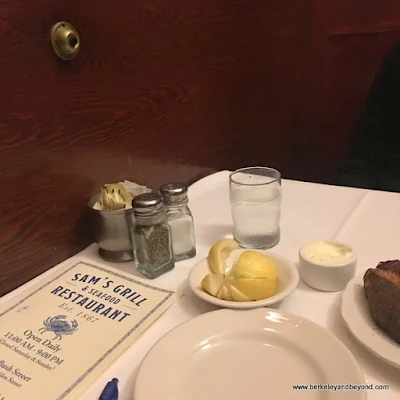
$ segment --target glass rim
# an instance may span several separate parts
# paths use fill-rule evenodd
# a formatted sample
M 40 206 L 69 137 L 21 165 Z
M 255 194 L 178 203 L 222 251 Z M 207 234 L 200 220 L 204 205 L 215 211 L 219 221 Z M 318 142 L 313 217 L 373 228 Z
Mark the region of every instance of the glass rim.
M 241 168 L 231 172 L 229 176 L 229 181 L 238 185 L 249 186 L 260 186 L 269 185 L 278 181 L 281 180 L 281 173 L 276 169 L 270 167 L 259 166 L 255 166 L 251 167 L 247 167 Z M 270 177 L 274 180 L 268 181 L 270 182 L 258 183 L 246 183 L 240 182 L 234 179 L 234 175 L 238 173 L 241 173 L 252 170 L 257 170 L 255 169 L 270 171 L 274 172 L 277 174 L 277 178 Z

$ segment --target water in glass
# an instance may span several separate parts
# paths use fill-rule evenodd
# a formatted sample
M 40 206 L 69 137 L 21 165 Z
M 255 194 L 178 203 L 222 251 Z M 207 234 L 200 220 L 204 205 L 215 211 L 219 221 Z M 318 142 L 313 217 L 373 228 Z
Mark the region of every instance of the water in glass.
M 277 244 L 280 238 L 281 192 L 281 186 L 280 177 L 256 175 L 250 171 L 244 171 L 242 172 L 238 171 L 233 177 L 230 184 L 230 193 L 231 209 L 233 221 L 233 231 L 234 237 L 242 247 L 264 249 L 269 248 Z

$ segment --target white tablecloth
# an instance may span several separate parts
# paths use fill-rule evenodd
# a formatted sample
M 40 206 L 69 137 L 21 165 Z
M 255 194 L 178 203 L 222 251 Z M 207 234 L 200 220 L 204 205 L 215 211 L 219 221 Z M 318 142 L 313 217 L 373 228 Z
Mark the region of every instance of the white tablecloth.
M 357 189 L 345 188 L 286 180 L 282 182 L 283 188 L 282 214 L 281 227 L 282 231 L 280 243 L 272 250 L 296 262 L 299 247 L 307 241 L 315 239 L 336 239 L 345 241 L 352 245 L 358 254 L 357 274 L 362 274 L 367 268 L 376 266 L 379 261 L 400 258 L 400 250 L 397 224 L 400 219 L 400 194 L 395 194 Z M 179 324 L 202 313 L 216 309 L 193 296 L 186 285 L 186 279 L 189 271 L 195 262 L 206 256 L 211 245 L 218 240 L 231 235 L 232 228 L 228 192 L 228 171 L 222 171 L 197 182 L 189 188 L 190 204 L 195 220 L 195 227 L 197 243 L 197 255 L 195 259 L 179 262 L 173 271 L 158 278 L 157 282 L 170 286 L 184 285 L 185 295 L 181 298 L 145 332 L 115 364 L 110 367 L 82 399 L 93 400 L 98 398 L 106 383 L 115 376 L 119 379 L 120 400 L 132 400 L 133 387 L 137 368 L 150 347 L 164 334 Z M 390 390 L 384 391 L 369 391 L 368 396 L 369 400 L 398 400 L 400 396 L 400 371 L 386 364 L 359 345 L 347 330 L 341 318 L 339 309 L 341 293 L 327 293 L 315 291 L 301 282 L 295 292 L 279 306 L 280 310 L 298 314 L 319 324 L 335 334 L 353 353 L 360 363 L 369 384 L 389 384 Z M 56 268 L 77 258 L 105 264 L 98 256 L 96 245 L 92 245 Z M 108 264 L 135 274 L 133 263 L 115 264 Z M 0 300 L 4 301 L 18 292 L 20 288 Z M 29 285 L 44 276 L 44 274 L 26 285 Z

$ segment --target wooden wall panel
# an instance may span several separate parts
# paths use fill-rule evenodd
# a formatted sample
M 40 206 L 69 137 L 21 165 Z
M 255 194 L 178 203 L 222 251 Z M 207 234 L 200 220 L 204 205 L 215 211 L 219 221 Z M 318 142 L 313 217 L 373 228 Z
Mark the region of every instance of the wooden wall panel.
M 399 32 L 400 28 L 400 2 L 396 0 L 320 0 L 321 6 L 325 8 L 326 19 L 324 21 L 327 27 L 328 35 L 355 35 L 365 33 Z
M 335 176 L 337 165 L 345 153 L 355 132 L 357 121 L 362 111 L 368 91 L 386 53 L 391 45 L 400 38 L 400 2 L 393 0 L 384 0 L 380 2 L 370 0 L 332 1 L 334 0 L 315 2 L 315 17 L 314 94 L 312 139 L 314 172 L 311 180 L 322 182 L 332 182 Z
M 311 77 L 308 66 L 312 44 L 311 1 L 288 0 L 284 2 L 235 0 L 121 0 L 115 4 L 107 0 L 67 1 L 39 0 L 32 2 L 21 0 L 0 0 L 0 43 L 2 50 L 0 69 L 0 187 L 0 296 L 86 246 L 92 239 L 86 205 L 88 198 L 104 183 L 126 178 L 155 187 L 166 180 L 175 179 L 190 181 L 215 169 L 232 168 L 252 164 L 266 164 L 281 169 L 285 177 L 306 178 L 310 168 L 307 155 L 302 153 L 307 144 L 309 98 L 306 91 Z M 51 25 L 60 20 L 71 22 L 81 32 L 82 48 L 78 58 L 68 63 L 57 59 L 51 51 L 48 36 Z

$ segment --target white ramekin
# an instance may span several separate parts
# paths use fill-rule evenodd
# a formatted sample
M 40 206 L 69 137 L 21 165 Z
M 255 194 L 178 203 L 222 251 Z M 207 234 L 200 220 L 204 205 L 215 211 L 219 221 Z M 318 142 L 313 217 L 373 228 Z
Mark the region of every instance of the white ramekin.
M 340 291 L 345 289 L 347 284 L 355 275 L 357 262 L 357 258 L 353 248 L 347 244 L 336 241 L 330 241 L 319 241 L 307 243 L 300 248 L 299 255 L 299 273 L 304 282 L 309 286 L 315 289 L 323 291 Z M 335 243 L 349 247 L 352 251 L 352 256 L 350 259 L 340 263 L 335 264 L 331 263 L 324 264 L 310 258 L 305 254 L 304 249 L 312 243 L 324 242 Z

